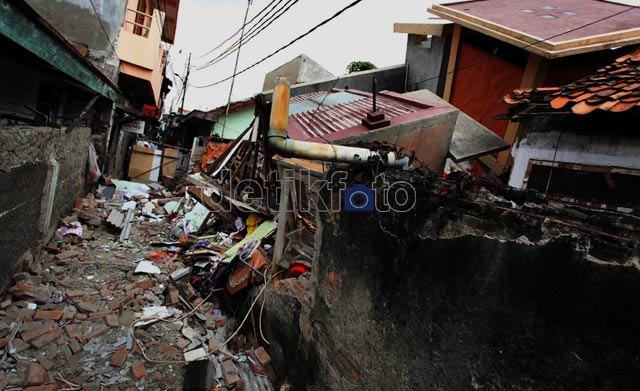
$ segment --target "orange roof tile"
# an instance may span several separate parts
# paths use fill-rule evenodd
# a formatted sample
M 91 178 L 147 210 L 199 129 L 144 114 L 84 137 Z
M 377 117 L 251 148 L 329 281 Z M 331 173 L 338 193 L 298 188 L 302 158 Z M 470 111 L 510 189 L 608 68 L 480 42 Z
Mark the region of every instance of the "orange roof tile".
M 545 87 L 530 89 L 516 89 L 502 100 L 506 103 L 512 105 L 524 104 L 532 102 L 537 103 L 548 103 L 552 109 L 561 110 L 571 110 L 574 114 L 587 114 L 599 109 L 611 112 L 621 112 L 640 107 L 640 47 L 633 52 L 617 59 L 611 64 L 599 69 L 593 74 L 569 84 L 559 87 Z

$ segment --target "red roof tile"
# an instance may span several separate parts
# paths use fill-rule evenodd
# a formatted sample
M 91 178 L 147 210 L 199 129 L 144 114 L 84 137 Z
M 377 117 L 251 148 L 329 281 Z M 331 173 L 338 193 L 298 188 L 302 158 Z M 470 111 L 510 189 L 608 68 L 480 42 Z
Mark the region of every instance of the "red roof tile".
M 611 112 L 621 112 L 640 107 L 640 48 L 629 54 L 619 58 L 615 62 L 600 69 L 596 73 L 564 86 L 514 90 L 512 94 L 504 98 L 505 102 L 511 105 L 529 103 L 548 103 L 552 109 L 561 110 L 571 110 L 574 114 L 587 114 L 599 109 Z

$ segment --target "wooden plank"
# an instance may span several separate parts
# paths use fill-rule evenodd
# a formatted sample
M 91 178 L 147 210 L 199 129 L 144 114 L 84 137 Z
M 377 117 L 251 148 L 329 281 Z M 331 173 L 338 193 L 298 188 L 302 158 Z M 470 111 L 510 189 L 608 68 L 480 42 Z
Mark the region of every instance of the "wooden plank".
M 502 175 L 506 170 L 506 168 L 499 163 L 498 162 L 496 158 L 495 158 L 491 155 L 486 155 L 481 157 L 477 160 L 479 160 L 489 168 L 494 174 L 498 175 Z
M 79 115 L 73 122 L 70 126 L 66 128 L 65 133 L 68 134 L 72 132 L 80 123 L 82 120 L 86 115 L 93 107 L 97 101 L 100 97 L 100 95 L 95 95 L 87 104 Z
M 521 82 L 520 88 L 533 88 L 542 86 L 546 78 L 550 65 L 550 60 L 544 58 L 533 53 L 530 53 L 528 60 Z M 519 129 L 520 123 L 510 122 L 505 133 L 504 140 L 508 143 L 512 145 L 516 140 Z M 497 161 L 502 167 L 509 168 L 512 164 L 511 148 L 498 154 Z
M 447 71 L 443 95 L 443 99 L 449 103 L 451 95 L 452 92 L 458 53 L 460 44 L 462 28 L 459 24 L 455 24 L 453 30 L 453 34 L 447 67 Z
M 444 27 L 452 22 L 445 21 L 445 23 L 429 23 L 425 24 L 419 23 L 394 23 L 394 32 L 399 33 L 413 34 L 418 35 L 425 36 L 429 35 L 438 36 L 442 36 L 445 32 Z
M 178 159 L 180 152 L 178 148 L 165 147 L 163 150 L 163 158 L 162 171 L 162 175 L 165 176 L 173 177 L 177 167 L 178 163 Z
M 284 254 L 284 250 L 286 243 L 286 238 L 287 228 L 293 228 L 288 225 L 290 219 L 288 215 L 292 214 L 289 212 L 291 185 L 293 184 L 293 180 L 289 177 L 288 170 L 282 170 L 281 181 L 282 187 L 280 197 L 280 201 L 276 237 L 273 256 L 273 269 L 275 272 L 277 266 L 282 266 L 282 262 Z

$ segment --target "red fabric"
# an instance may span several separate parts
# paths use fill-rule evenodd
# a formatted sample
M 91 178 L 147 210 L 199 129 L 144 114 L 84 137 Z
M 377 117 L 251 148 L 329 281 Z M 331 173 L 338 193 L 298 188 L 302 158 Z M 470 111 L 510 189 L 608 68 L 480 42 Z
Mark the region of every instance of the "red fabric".
M 469 44 L 462 42 L 457 56 L 456 69 L 460 69 L 455 73 L 450 103 L 503 138 L 509 121 L 492 119 L 495 115 L 504 114 L 507 110 L 506 105 L 502 104 L 502 98 L 513 90 L 520 87 L 524 69 Z
M 158 119 L 160 117 L 158 108 L 154 106 L 144 104 L 142 110 L 144 116 L 147 117 Z

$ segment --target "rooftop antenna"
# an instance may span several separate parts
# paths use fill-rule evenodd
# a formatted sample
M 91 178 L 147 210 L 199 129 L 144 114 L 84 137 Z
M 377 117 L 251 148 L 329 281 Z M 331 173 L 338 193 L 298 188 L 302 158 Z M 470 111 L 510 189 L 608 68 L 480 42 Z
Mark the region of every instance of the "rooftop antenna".
M 373 102 L 372 111 L 368 112 L 366 118 L 362 118 L 362 124 L 371 130 L 382 128 L 390 125 L 390 120 L 386 118 L 385 114 L 381 111 L 378 110 L 377 103 L 377 88 L 378 81 L 375 76 L 372 81 L 372 98 Z
M 372 85 L 373 99 L 373 107 L 372 112 L 374 112 L 374 114 L 377 110 L 377 77 L 374 77 L 372 82 L 373 86 Z

